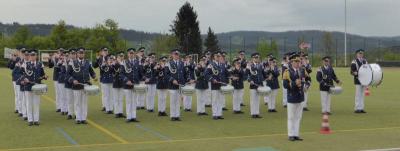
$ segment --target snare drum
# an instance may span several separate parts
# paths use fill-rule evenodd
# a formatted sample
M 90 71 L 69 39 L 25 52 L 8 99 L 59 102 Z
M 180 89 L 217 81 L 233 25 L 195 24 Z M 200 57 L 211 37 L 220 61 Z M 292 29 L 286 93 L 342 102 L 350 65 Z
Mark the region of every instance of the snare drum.
M 182 95 L 189 96 L 193 95 L 195 91 L 195 87 L 192 85 L 186 85 L 182 87 L 181 86 L 181 91 Z
M 271 91 L 271 88 L 267 86 L 261 86 L 263 87 L 258 87 L 257 90 L 258 95 L 264 96 L 268 95 Z
M 100 93 L 100 90 L 98 86 L 96 85 L 84 85 L 84 90 L 85 94 L 90 95 L 96 95 Z
M 330 87 L 329 93 L 333 95 L 337 95 L 342 93 L 343 90 L 342 87 L 338 86 L 332 86 L 334 87 Z
M 227 85 L 225 86 L 221 86 L 221 91 L 220 89 L 221 93 L 222 93 L 226 95 L 232 94 L 234 90 L 234 87 L 231 85 Z
M 43 95 L 47 93 L 47 85 L 43 84 L 36 84 L 32 86 L 32 92 L 36 95 Z
M 365 64 L 361 66 L 358 71 L 358 79 L 363 86 L 377 86 L 381 84 L 383 77 L 383 72 L 378 64 Z
M 147 89 L 147 85 L 143 83 L 138 84 L 134 85 L 134 89 L 132 89 L 136 92 L 134 93 L 142 94 L 146 93 Z

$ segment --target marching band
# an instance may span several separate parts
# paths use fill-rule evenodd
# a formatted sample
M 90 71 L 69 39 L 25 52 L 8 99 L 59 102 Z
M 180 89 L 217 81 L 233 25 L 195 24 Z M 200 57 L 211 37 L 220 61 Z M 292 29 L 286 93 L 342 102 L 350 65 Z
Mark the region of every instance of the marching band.
M 244 80 L 249 82 L 250 116 L 256 119 L 260 118 L 260 97 L 264 100 L 269 113 L 277 112 L 276 105 L 276 100 L 280 85 L 279 77 L 282 77 L 283 105 L 287 109 L 288 133 L 290 141 L 303 140 L 299 136 L 299 129 L 303 111 L 307 111 L 308 91 L 311 84 L 310 74 L 312 70 L 307 54 L 302 52 L 284 53 L 280 69 L 277 63 L 277 58 L 269 54 L 265 62 L 261 62 L 261 56 L 258 52 L 251 54 L 251 60 L 247 61 L 245 57 L 245 51 L 239 51 L 237 56 L 233 61 L 232 65 L 225 59 L 226 53 L 221 51 L 212 52 L 207 51 L 199 57 L 198 62 L 194 61 L 193 56 L 188 54 L 181 59 L 181 52 L 177 49 L 173 49 L 169 56 L 161 56 L 158 60 L 155 53 L 149 53 L 145 58 L 143 46 L 138 49 L 132 48 L 111 55 L 107 47 L 101 48 L 99 55 L 93 64 L 85 58 L 86 48 L 82 48 L 65 50 L 61 48 L 50 58 L 48 64 L 53 70 L 53 78 L 56 97 L 56 111 L 63 115 L 67 115 L 67 119 L 75 119 L 76 124 L 86 124 L 88 112 L 87 99 L 88 95 L 97 94 L 98 88 L 92 81 L 98 81 L 94 68 L 99 68 L 100 72 L 101 102 L 103 111 L 107 114 L 115 114 L 115 118 L 126 118 L 126 122 L 139 122 L 136 111 L 140 109 L 145 109 L 149 112 L 155 112 L 155 96 L 157 96 L 157 106 L 158 116 L 168 116 L 166 109 L 168 92 L 169 94 L 169 114 L 171 121 L 181 121 L 181 101 L 184 112 L 192 112 L 192 94 L 196 92 L 196 112 L 198 116 L 208 115 L 205 108 L 212 106 L 212 120 L 223 120 L 223 111 L 228 110 L 225 102 L 228 94 L 233 96 L 232 109 L 234 114 L 243 114 L 244 99 Z M 29 126 L 39 125 L 39 116 L 40 96 L 47 92 L 47 86 L 42 84 L 42 80 L 47 80 L 44 70 L 44 64 L 37 60 L 38 51 L 19 48 L 7 65 L 11 69 L 15 96 L 15 113 L 27 120 Z M 337 88 L 334 83 L 342 85 L 331 64 L 330 56 L 324 56 L 321 64 L 316 73 L 316 80 L 319 84 L 321 103 L 323 114 L 331 114 L 331 97 L 333 88 Z M 354 82 L 356 86 L 355 113 L 364 113 L 364 90 L 366 86 L 360 84 L 358 77 L 358 69 L 367 62 L 363 57 L 364 50 L 356 50 L 356 57 L 351 66 L 351 73 L 354 77 Z M 125 114 L 123 113 L 124 99 L 126 106 Z

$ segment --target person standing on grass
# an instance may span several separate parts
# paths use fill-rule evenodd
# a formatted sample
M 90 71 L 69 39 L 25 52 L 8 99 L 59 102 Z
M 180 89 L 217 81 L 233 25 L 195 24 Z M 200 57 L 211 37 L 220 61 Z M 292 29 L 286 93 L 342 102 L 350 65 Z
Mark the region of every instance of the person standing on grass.
M 100 80 L 101 92 L 102 108 L 101 110 L 106 112 L 107 113 L 113 112 L 112 111 L 112 109 L 110 105 L 111 99 L 110 95 L 112 79 L 110 72 L 110 70 L 105 71 L 104 69 L 108 69 L 110 68 L 106 66 L 107 57 L 108 53 L 108 49 L 107 47 L 103 47 L 100 51 L 98 57 L 97 55 L 96 60 L 93 64 L 93 68 L 100 68 Z
M 59 48 L 56 53 L 52 54 L 50 57 L 48 64 L 49 68 L 53 68 L 53 79 L 54 83 L 55 97 L 56 108 L 56 112 L 61 112 L 61 105 L 59 88 L 58 81 L 57 81 L 59 77 L 60 73 L 59 73 L 60 71 L 58 64 L 60 60 L 59 61 L 59 56 L 60 56 L 62 51 L 64 50 L 63 48 Z
M 73 94 L 72 85 L 73 85 L 72 83 L 68 81 L 69 77 L 69 74 L 67 73 L 71 72 L 68 70 L 72 70 L 71 63 L 77 58 L 76 56 L 77 50 L 73 48 L 72 47 L 69 51 L 69 55 L 67 61 L 66 60 L 66 64 L 64 67 L 66 70 L 65 83 L 64 88 L 65 86 L 65 98 L 67 102 L 68 106 L 68 110 L 67 111 L 68 113 L 67 120 L 73 119 L 73 115 L 75 115 L 74 104 Z
M 283 85 L 287 90 L 287 101 L 288 101 L 287 105 L 288 127 L 288 135 L 290 141 L 301 141 L 304 140 L 300 138 L 299 135 L 300 124 L 303 112 L 303 107 L 302 103 L 304 100 L 304 86 L 306 82 L 307 72 L 301 69 L 300 59 L 298 54 L 294 54 L 290 56 L 291 63 L 291 67 L 285 70 L 283 74 Z
M 26 100 L 27 110 L 27 114 L 29 126 L 35 125 L 39 125 L 40 101 L 40 96 L 33 93 L 32 90 L 32 86 L 36 84 L 41 84 L 42 79 L 46 80 L 47 78 L 44 71 L 44 66 L 41 62 L 37 61 L 37 55 L 38 51 L 36 50 L 30 50 L 29 53 L 30 57 L 29 58 L 29 62 L 28 62 L 22 66 L 23 74 L 23 75 L 20 82 L 23 87 L 25 87 L 25 91 L 24 93 Z
M 331 97 L 329 91 L 330 91 L 330 87 L 333 87 L 334 85 L 333 81 L 334 81 L 338 84 L 340 84 L 341 83 L 337 77 L 331 65 L 330 60 L 331 60 L 329 56 L 326 56 L 322 58 L 322 60 L 323 62 L 321 67 L 318 69 L 316 77 L 317 81 L 321 84 L 319 85 L 321 97 L 322 114 L 326 114 L 330 115 L 331 113 Z
M 267 94 L 268 99 L 266 100 L 268 100 L 267 105 L 268 103 L 268 112 L 277 112 L 276 109 L 276 98 L 278 91 L 279 87 L 279 83 L 278 78 L 280 74 L 279 70 L 276 63 L 276 58 L 272 56 L 273 57 L 270 57 L 268 61 L 268 65 L 265 70 L 266 70 L 266 74 L 267 78 L 266 82 L 267 86 L 271 88 L 272 91 L 271 92 L 268 96 Z
M 15 107 L 15 112 L 16 114 L 21 113 L 21 102 L 19 98 L 20 84 L 15 81 L 20 77 L 19 61 L 20 63 L 23 57 L 21 51 L 22 50 L 19 46 L 13 54 L 12 54 L 11 58 L 8 62 L 7 66 L 12 72 L 11 77 L 12 75 L 12 81 L 14 90 L 14 94 L 15 98 L 14 97 Z
M 146 60 L 143 67 L 145 72 L 144 75 L 145 83 L 147 86 L 146 104 L 146 108 L 148 112 L 154 112 L 154 107 L 155 101 L 154 103 L 156 92 L 156 87 L 157 79 L 155 69 L 154 69 L 157 63 L 156 60 L 156 54 L 154 53 L 150 53 L 146 59 Z
M 250 111 L 251 117 L 256 119 L 257 118 L 262 118 L 260 115 L 260 111 L 259 106 L 260 102 L 259 101 L 259 96 L 257 92 L 258 87 L 260 87 L 264 86 L 263 82 L 265 79 L 265 73 L 263 67 L 263 66 L 260 62 L 260 57 L 259 53 L 254 53 L 250 56 L 252 57 L 252 61 L 251 63 L 247 65 L 247 70 L 248 80 L 250 84 Z
M 197 115 L 201 116 L 206 115 L 208 115 L 205 110 L 205 103 L 207 99 L 207 93 L 206 95 L 208 88 L 208 77 L 206 71 L 207 67 L 206 64 L 206 60 L 207 62 L 206 56 L 202 56 L 204 57 L 201 57 L 199 62 L 196 66 L 195 69 L 195 73 L 196 77 L 197 77 L 195 86 L 196 90 L 197 102 Z
M 292 54 L 290 53 L 285 53 L 283 58 L 282 59 L 281 66 L 282 76 L 283 78 L 283 72 L 287 69 L 288 69 L 290 65 L 289 56 Z M 285 109 L 287 106 L 287 90 L 284 86 L 282 89 L 282 104 Z
M 231 83 L 234 88 L 233 95 L 233 104 L 232 102 L 233 108 L 233 113 L 236 114 L 242 114 L 245 112 L 241 111 L 241 105 L 243 101 L 244 87 L 244 81 L 246 77 L 246 71 L 242 69 L 241 62 L 239 61 L 242 61 L 238 58 L 233 61 L 234 66 L 230 73 Z
M 247 63 L 245 54 L 245 50 L 240 50 L 238 53 L 237 59 L 239 59 L 238 61 L 240 64 L 241 69 L 245 72 L 246 72 Z M 245 106 L 244 101 L 244 99 L 241 99 L 240 106 Z M 244 79 L 248 79 L 247 78 L 246 76 L 248 75 L 245 75 Z
M 137 78 L 139 77 L 139 76 L 135 70 L 139 70 L 139 60 L 135 59 L 135 49 L 130 47 L 127 51 L 128 55 L 128 57 L 122 64 L 124 68 L 123 73 L 124 92 L 126 101 L 126 121 L 127 123 L 132 122 L 138 122 L 136 118 L 137 104 L 138 103 L 136 94 L 133 90 L 134 88 L 134 84 L 140 83 L 139 82 Z M 119 118 L 124 116 L 121 114 L 116 114 L 116 118 Z
M 167 96 L 168 88 L 168 78 L 165 76 L 167 71 L 165 70 L 168 70 L 166 66 L 165 66 L 168 59 L 166 56 L 164 56 L 159 59 L 159 63 L 156 65 L 155 70 L 157 78 L 157 83 L 156 87 L 158 96 L 158 116 L 167 116 L 166 109 Z
M 358 49 L 360 50 L 356 50 L 356 58 L 352 61 L 350 69 L 351 71 L 351 75 L 355 76 L 354 77 L 354 83 L 356 87 L 355 96 L 355 109 L 354 113 L 366 113 L 366 111 L 364 109 L 364 100 L 365 96 L 364 92 L 366 88 L 366 86 L 363 86 L 361 85 L 359 80 L 358 79 L 358 71 L 360 67 L 364 64 L 368 64 L 367 60 L 364 57 L 364 50 L 362 49 Z
M 223 86 L 222 77 L 222 70 L 220 61 L 221 59 L 221 53 L 219 52 L 214 52 L 212 56 L 214 60 L 213 61 L 213 62 L 208 65 L 207 70 L 207 74 L 211 76 L 209 76 L 209 81 L 211 81 L 211 88 L 212 108 L 212 115 L 214 120 L 224 119 L 222 116 L 223 112 L 222 111 L 223 99 L 221 91 L 220 92 L 222 84 Z
M 76 124 L 87 124 L 86 120 L 87 118 L 88 109 L 87 102 L 87 96 L 85 92 L 84 91 L 84 85 L 86 84 L 91 85 L 90 78 L 95 79 L 93 80 L 97 81 L 95 73 L 89 60 L 85 59 L 85 53 L 86 49 L 82 47 L 78 48 L 78 52 L 77 59 L 73 61 L 70 63 L 72 70 L 69 70 L 69 77 L 68 82 L 70 82 L 74 85 L 72 87 L 73 93 L 75 106 Z
M 190 80 L 194 81 L 195 79 L 195 66 L 196 66 L 194 62 L 193 63 L 192 55 L 188 54 L 185 55 L 184 63 L 185 71 L 187 75 L 187 81 L 191 81 Z M 192 96 L 183 95 L 183 107 L 185 112 L 192 112 Z
M 302 68 L 308 73 L 307 76 L 308 74 L 309 76 L 312 71 L 312 67 L 310 63 L 309 62 L 308 58 L 308 54 L 304 53 L 305 52 L 300 52 L 301 68 Z M 303 109 L 305 111 L 309 111 L 308 106 L 307 108 L 308 102 L 308 91 L 310 88 L 311 84 L 311 80 L 305 84 L 304 92 L 304 96 Z M 312 78 L 306 77 L 310 79 Z

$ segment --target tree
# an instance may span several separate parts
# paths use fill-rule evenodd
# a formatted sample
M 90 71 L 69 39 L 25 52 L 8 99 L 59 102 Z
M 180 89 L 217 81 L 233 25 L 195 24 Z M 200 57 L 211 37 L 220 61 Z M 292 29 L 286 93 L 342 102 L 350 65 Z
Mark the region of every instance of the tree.
M 33 37 L 26 42 L 27 46 L 27 47 L 31 48 L 40 49 L 49 49 L 54 48 L 54 44 L 52 40 L 48 37 L 42 36 L 35 36 Z
M 271 47 L 267 40 L 263 38 L 259 41 L 258 42 L 256 49 L 258 53 L 260 53 L 261 58 L 266 57 L 267 54 L 270 53 L 271 53 Z
M 202 49 L 202 41 L 199 28 L 199 22 L 197 19 L 197 14 L 193 9 L 189 2 L 186 2 L 179 10 L 177 14 L 176 18 L 171 26 L 171 32 L 173 32 L 177 38 L 179 46 L 181 47 L 184 52 L 189 53 L 201 53 Z
M 57 25 L 54 26 L 51 32 L 50 37 L 50 38 L 53 42 L 55 47 L 58 48 L 67 48 L 68 46 L 66 41 L 67 39 L 68 32 L 65 21 L 61 20 L 60 20 Z
M 120 40 L 118 27 L 118 23 L 111 19 L 107 19 L 105 22 L 105 25 L 104 25 L 107 30 L 106 34 L 106 38 L 112 50 L 113 49 L 117 49 L 117 46 L 119 42 L 121 45 L 121 41 L 118 40 Z
M 333 49 L 333 40 L 332 36 L 330 32 L 324 32 L 322 39 L 323 51 L 325 55 L 332 56 L 334 54 Z
M 214 33 L 210 27 L 209 26 L 207 36 L 205 40 L 204 44 L 206 48 L 206 50 L 212 51 L 213 52 L 219 50 L 218 41 L 217 37 Z
M 32 37 L 32 35 L 28 27 L 24 26 L 20 26 L 15 33 L 12 38 L 12 42 L 14 47 L 19 46 L 26 46 L 26 42 Z
M 166 55 L 170 52 L 169 51 L 177 47 L 178 45 L 177 38 L 175 36 L 169 35 L 163 35 L 156 37 L 152 42 L 152 47 L 151 49 L 158 55 Z

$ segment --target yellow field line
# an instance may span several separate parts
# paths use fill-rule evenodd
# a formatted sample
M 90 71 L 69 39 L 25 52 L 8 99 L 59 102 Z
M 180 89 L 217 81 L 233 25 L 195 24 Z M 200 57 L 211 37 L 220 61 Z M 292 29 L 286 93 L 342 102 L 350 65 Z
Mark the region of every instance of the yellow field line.
M 129 142 L 125 140 L 121 137 L 113 133 L 100 125 L 93 121 L 89 119 L 87 119 L 87 120 L 89 124 L 90 125 L 101 131 L 106 134 L 110 136 L 119 142 L 123 144 L 127 143 Z M 50 97 L 43 95 L 42 94 L 42 98 L 43 98 L 48 101 L 54 104 L 55 103 Z M 12 77 L 9 75 L 7 75 L 5 76 L 11 79 Z
M 275 134 L 271 134 L 257 135 L 237 136 L 218 137 L 206 138 L 197 138 L 189 139 L 171 140 L 151 141 L 132 142 L 124 143 L 115 143 L 97 144 L 77 145 L 56 146 L 33 147 L 27 148 L 4 149 L 2 150 L 7 151 L 30 150 L 51 149 L 64 148 L 85 147 L 107 146 L 120 145 L 129 145 L 148 144 L 152 144 L 171 143 L 182 142 L 203 141 L 216 140 L 233 139 L 254 138 L 260 137 L 281 136 L 285 136 L 288 134 L 286 133 L 279 133 Z M 359 129 L 340 130 L 332 131 L 335 132 L 347 132 L 368 131 L 382 130 L 395 129 L 400 129 L 400 127 L 384 127 L 382 128 Z M 300 134 L 306 135 L 311 134 L 320 134 L 317 132 L 304 132 Z

